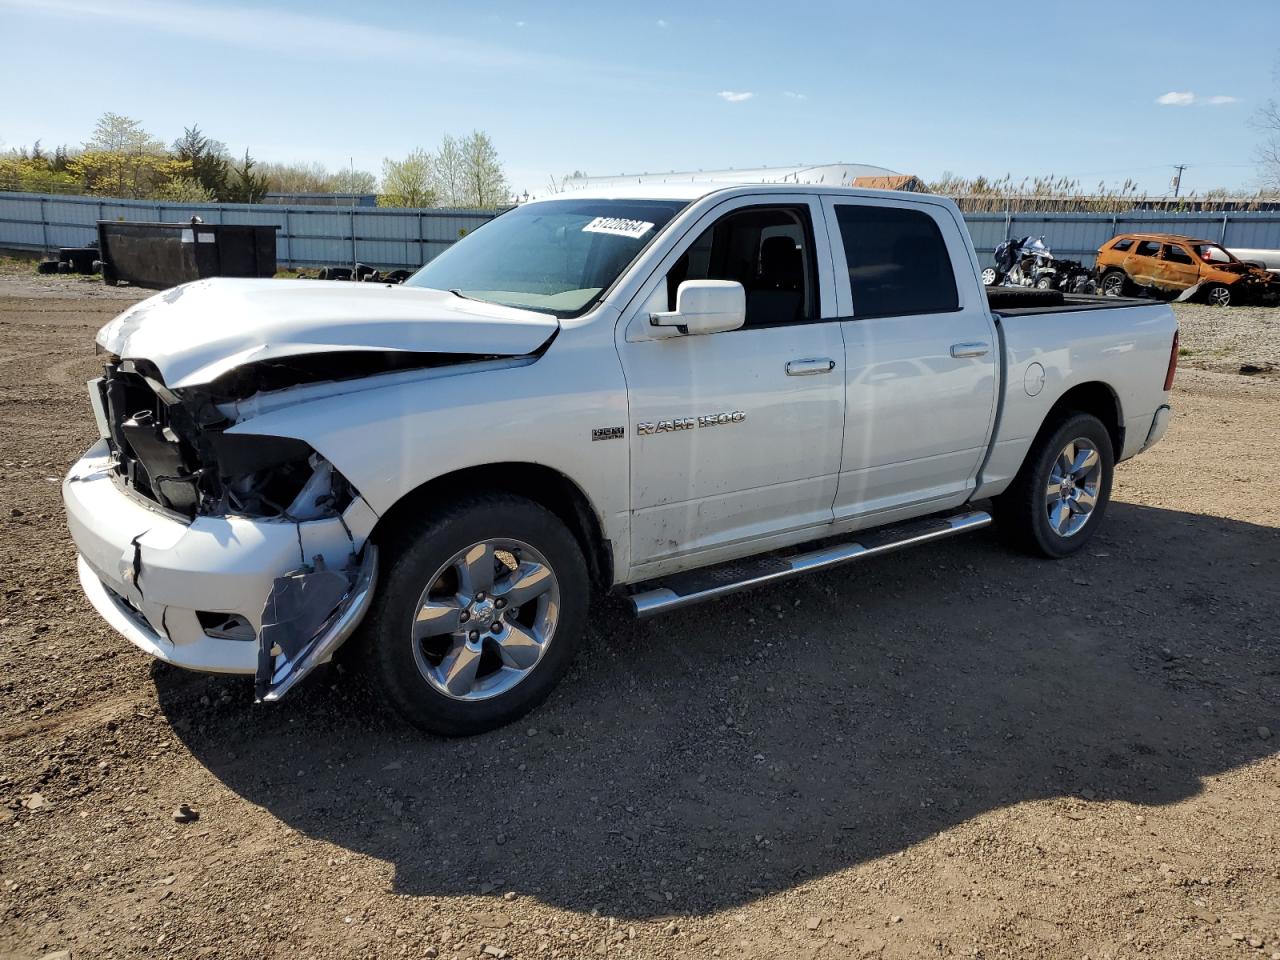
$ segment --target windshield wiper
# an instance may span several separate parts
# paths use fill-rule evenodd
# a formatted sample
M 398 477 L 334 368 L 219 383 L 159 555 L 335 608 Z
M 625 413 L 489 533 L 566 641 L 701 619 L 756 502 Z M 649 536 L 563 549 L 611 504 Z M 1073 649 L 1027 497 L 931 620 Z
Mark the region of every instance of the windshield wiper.
M 460 289 L 454 288 L 450 288 L 448 292 L 460 298 L 477 302 L 486 303 L 490 303 L 493 302 L 465 294 Z

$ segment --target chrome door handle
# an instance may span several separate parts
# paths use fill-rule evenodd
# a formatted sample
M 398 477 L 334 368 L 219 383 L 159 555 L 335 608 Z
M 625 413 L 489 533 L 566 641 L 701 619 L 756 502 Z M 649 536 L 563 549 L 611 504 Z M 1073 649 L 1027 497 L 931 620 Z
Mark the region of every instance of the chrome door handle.
M 974 342 L 972 343 L 963 343 L 953 344 L 950 348 L 950 355 L 954 358 L 963 358 L 980 357 L 986 355 L 990 348 L 988 343 Z
M 808 376 L 828 373 L 835 369 L 836 363 L 832 358 L 808 358 L 789 361 L 785 366 L 787 376 Z

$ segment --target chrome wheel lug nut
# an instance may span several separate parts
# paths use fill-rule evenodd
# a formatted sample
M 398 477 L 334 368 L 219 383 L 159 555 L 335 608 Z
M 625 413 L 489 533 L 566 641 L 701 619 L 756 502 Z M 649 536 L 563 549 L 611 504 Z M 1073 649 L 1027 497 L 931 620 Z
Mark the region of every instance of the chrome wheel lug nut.
M 485 599 L 485 592 L 478 592 L 475 597 L 476 602 L 483 602 Z
M 502 625 L 500 621 L 495 621 L 490 628 L 493 633 L 498 633 L 502 630 Z
M 479 631 L 471 630 L 468 636 L 470 641 L 474 642 L 478 641 L 480 636 Z
M 467 610 L 462 610 L 460 614 L 460 622 L 467 622 L 470 618 L 470 612 Z
M 506 606 L 506 602 L 504 598 L 499 598 L 495 600 L 495 605 L 498 609 L 502 609 Z

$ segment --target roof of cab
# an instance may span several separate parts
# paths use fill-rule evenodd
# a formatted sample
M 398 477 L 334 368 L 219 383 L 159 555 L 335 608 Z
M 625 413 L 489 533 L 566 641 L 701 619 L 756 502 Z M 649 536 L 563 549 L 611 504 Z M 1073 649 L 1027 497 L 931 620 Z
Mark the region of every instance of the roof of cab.
M 817 184 L 720 182 L 707 180 L 694 182 L 588 186 L 528 201 L 530 204 L 572 199 L 671 200 L 694 201 L 713 194 L 739 195 L 788 194 L 840 195 L 873 199 L 897 199 L 946 204 L 948 200 L 939 196 L 915 192 L 829 186 Z

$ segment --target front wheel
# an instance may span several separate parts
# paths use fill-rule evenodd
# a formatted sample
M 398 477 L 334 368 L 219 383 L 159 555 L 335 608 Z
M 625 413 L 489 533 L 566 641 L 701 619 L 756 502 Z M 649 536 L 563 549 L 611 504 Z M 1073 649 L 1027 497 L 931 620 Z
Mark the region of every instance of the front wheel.
M 1208 286 L 1205 291 L 1205 302 L 1212 306 L 1226 307 L 1230 305 L 1232 300 L 1232 294 L 1229 286 L 1219 283 L 1215 283 Z
M 997 501 L 997 518 L 1007 536 L 1018 546 L 1050 558 L 1062 558 L 1079 551 L 1096 532 L 1109 502 L 1115 461 L 1111 438 L 1102 422 L 1088 413 L 1066 414 L 1056 427 L 1041 432 L 1011 487 Z
M 584 633 L 590 588 L 584 557 L 575 537 L 556 516 L 532 501 L 504 493 L 471 497 L 439 510 L 388 537 L 389 572 L 369 616 L 364 664 L 374 684 L 410 722 L 427 731 L 452 736 L 474 735 L 511 722 L 540 704 L 567 670 Z
M 999 278 L 997 270 L 993 267 L 986 267 L 981 274 L 981 279 L 984 286 L 992 286 L 996 284 Z

